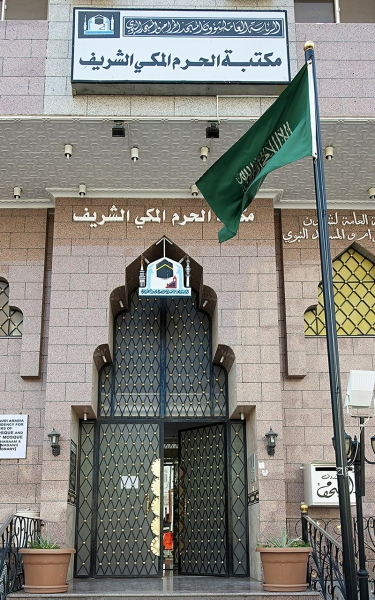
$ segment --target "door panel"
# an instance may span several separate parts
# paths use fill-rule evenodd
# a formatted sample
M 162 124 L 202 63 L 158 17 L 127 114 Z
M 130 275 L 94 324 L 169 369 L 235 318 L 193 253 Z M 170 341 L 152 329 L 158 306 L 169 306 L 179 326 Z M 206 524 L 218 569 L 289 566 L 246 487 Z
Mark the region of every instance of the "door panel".
M 216 425 L 212 425 L 179 431 L 179 467 L 180 471 L 179 490 L 179 550 L 180 554 L 179 569 L 181 574 L 208 575 L 228 575 L 227 528 L 226 465 L 225 450 L 226 446 L 225 435 L 225 425 L 221 423 Z

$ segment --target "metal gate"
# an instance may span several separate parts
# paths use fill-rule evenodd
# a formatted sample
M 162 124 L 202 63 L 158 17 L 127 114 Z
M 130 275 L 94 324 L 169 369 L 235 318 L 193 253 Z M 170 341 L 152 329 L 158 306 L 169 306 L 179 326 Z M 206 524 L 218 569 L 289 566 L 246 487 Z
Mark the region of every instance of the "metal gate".
M 98 439 L 94 441 L 94 425 L 90 423 L 82 423 L 81 474 L 78 514 L 77 549 L 77 576 L 154 576 L 160 573 L 160 494 L 161 490 L 160 467 L 160 425 L 155 423 L 112 423 L 99 423 L 96 433 Z M 92 459 L 94 444 L 97 449 L 97 469 Z

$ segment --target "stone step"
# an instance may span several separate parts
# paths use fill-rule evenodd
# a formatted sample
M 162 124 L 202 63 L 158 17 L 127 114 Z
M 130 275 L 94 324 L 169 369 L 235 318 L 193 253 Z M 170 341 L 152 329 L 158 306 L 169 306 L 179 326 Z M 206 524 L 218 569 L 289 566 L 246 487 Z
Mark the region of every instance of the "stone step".
M 151 578 L 113 579 L 77 579 L 70 582 L 68 591 L 60 594 L 29 594 L 21 591 L 10 594 L 7 600 L 38 600 L 38 598 L 56 600 L 187 600 L 317 600 L 321 597 L 318 592 L 307 590 L 303 592 L 290 592 L 276 593 L 263 591 L 261 583 L 247 578 L 201 577 L 190 576 L 180 577 L 167 576 L 159 579 Z

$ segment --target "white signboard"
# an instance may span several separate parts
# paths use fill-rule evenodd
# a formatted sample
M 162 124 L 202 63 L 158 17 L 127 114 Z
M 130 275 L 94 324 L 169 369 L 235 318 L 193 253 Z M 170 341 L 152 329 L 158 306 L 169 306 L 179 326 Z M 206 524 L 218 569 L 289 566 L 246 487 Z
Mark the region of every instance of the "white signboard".
M 287 84 L 290 79 L 286 11 L 216 11 L 136 9 L 88 9 L 74 8 L 72 82 L 111 83 L 212 83 L 239 84 L 260 83 Z
M 21 415 L 0 415 L 0 459 L 13 459 L 26 458 L 27 428 L 28 415 Z
M 326 463 L 307 463 L 303 465 L 304 475 L 304 500 L 308 506 L 339 506 L 339 501 L 337 478 L 337 473 L 335 465 Z M 349 486 L 350 500 L 351 504 L 355 504 L 355 489 L 354 474 L 351 468 L 349 471 Z

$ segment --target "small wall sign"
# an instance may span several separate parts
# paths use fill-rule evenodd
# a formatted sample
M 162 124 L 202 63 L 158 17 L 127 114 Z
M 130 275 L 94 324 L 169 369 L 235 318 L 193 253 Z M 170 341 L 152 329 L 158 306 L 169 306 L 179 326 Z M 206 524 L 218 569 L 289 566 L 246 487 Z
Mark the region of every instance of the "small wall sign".
M 13 459 L 26 458 L 27 432 L 28 415 L 0 415 L 0 459 Z

